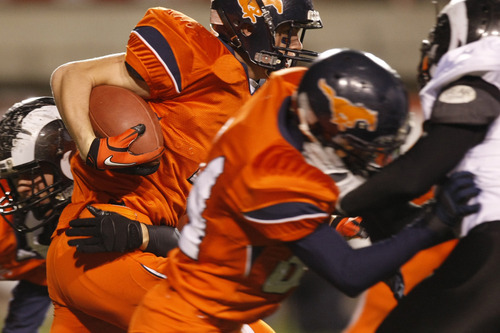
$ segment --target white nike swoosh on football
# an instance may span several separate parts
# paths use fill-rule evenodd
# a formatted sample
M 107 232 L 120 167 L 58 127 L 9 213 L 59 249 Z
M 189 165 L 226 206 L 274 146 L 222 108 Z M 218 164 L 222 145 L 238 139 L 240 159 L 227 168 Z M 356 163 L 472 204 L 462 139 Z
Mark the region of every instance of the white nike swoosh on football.
M 118 163 L 111 161 L 111 158 L 114 156 L 112 155 L 110 156 L 109 156 L 105 159 L 104 164 L 108 166 L 128 166 L 135 165 L 135 163 Z

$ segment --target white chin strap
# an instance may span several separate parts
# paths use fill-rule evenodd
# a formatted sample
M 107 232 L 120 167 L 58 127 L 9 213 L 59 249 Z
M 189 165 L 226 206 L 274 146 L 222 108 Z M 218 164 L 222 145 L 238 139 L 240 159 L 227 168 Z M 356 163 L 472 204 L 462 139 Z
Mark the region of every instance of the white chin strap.
M 332 147 L 323 147 L 320 143 L 314 142 L 304 142 L 302 154 L 308 164 L 312 165 L 324 172 L 324 173 L 329 174 L 339 172 L 345 172 L 347 169 L 341 158 L 337 155 Z
M 339 199 L 363 183 L 366 179 L 358 175 L 354 175 L 346 166 L 340 157 L 336 153 L 332 147 L 326 147 L 316 142 L 305 142 L 304 144 L 302 153 L 307 163 L 319 169 L 334 179 L 340 193 Z
M 338 156 L 333 147 L 324 147 L 315 136 L 311 133 L 309 125 L 319 121 L 311 109 L 306 93 L 300 93 L 297 99 L 297 112 L 299 120 L 299 129 L 311 142 L 304 142 L 302 154 L 307 163 L 319 169 L 334 179 L 339 191 L 339 199 L 363 183 L 366 179 L 358 175 L 354 175 L 346 166 L 340 157 Z
M 310 131 L 309 125 L 317 122 L 318 120 L 316 116 L 312 110 L 310 106 L 309 100 L 306 93 L 302 93 L 298 94 L 297 99 L 297 113 L 299 120 L 299 128 L 302 133 L 312 142 L 320 143 L 317 139 Z

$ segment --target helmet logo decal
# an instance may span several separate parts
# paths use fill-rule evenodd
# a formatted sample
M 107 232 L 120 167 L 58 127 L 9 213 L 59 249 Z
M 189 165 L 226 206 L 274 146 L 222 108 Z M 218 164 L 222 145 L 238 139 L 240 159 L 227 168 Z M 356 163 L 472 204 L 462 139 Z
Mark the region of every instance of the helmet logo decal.
M 255 0 L 238 0 L 238 3 L 242 10 L 243 14 L 242 18 L 249 18 L 252 23 L 256 23 L 258 17 L 262 17 L 263 15 L 262 11 L 258 4 L 257 4 Z M 276 9 L 279 14 L 283 14 L 283 4 L 282 0 L 262 0 L 264 6 L 272 6 Z
M 327 84 L 325 79 L 323 78 L 318 81 L 318 87 L 329 101 L 332 117 L 331 122 L 337 125 L 340 131 L 345 131 L 350 128 L 360 127 L 369 131 L 374 131 L 377 129 L 378 121 L 378 112 L 376 111 L 369 110 L 363 106 L 353 104 L 347 99 L 336 96 L 335 90 Z

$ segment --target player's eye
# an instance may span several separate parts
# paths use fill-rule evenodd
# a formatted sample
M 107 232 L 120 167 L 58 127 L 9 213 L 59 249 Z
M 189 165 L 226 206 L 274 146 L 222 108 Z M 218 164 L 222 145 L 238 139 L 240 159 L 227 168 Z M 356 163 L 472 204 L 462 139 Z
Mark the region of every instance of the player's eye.
M 282 37 L 281 42 L 281 43 L 286 45 L 289 44 L 290 40 L 288 37 Z

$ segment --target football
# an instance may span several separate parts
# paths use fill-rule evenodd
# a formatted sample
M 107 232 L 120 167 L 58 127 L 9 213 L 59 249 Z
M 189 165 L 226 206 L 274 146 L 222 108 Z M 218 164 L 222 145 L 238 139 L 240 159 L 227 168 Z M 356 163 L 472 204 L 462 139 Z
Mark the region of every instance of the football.
M 139 124 L 145 124 L 145 132 L 135 141 L 130 146 L 130 151 L 135 154 L 141 154 L 149 152 L 163 146 L 163 138 L 160 124 L 157 116 L 146 101 L 138 95 L 127 89 L 118 86 L 102 85 L 93 88 L 90 95 L 89 108 L 90 112 L 89 116 L 96 136 L 100 138 L 115 136 L 121 134 L 128 129 Z

